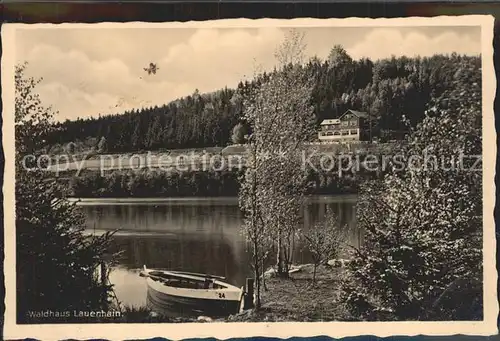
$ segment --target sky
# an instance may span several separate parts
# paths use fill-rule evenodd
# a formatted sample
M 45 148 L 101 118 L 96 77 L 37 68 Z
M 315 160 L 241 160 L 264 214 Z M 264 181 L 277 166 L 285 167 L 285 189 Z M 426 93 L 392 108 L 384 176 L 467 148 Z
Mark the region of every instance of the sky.
M 16 29 L 16 62 L 28 62 L 27 75 L 44 79 L 36 88 L 45 106 L 51 106 L 57 113 L 55 117 L 58 121 L 124 112 L 131 109 L 165 104 L 174 99 L 191 94 L 197 89 L 203 93 L 217 90 L 224 87 L 235 88 L 240 80 L 252 78 L 255 69 L 271 70 L 276 64 L 274 53 L 276 48 L 283 40 L 288 28 L 269 27 L 260 28 L 62 28 Z M 439 26 L 435 27 L 331 27 L 301 28 L 305 35 L 306 57 L 316 56 L 324 60 L 333 46 L 337 44 L 342 45 L 353 59 L 367 57 L 373 60 L 393 56 L 426 56 L 456 52 L 460 54 L 479 55 L 481 50 L 480 27 Z M 159 69 L 156 75 L 149 75 L 143 70 L 151 62 L 157 63 Z

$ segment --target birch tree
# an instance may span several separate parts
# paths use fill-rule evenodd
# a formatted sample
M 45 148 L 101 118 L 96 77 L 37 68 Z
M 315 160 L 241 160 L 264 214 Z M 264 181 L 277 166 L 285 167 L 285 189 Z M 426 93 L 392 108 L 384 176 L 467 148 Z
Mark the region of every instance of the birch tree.
M 292 260 L 294 241 L 297 237 L 297 228 L 301 225 L 302 219 L 302 211 L 305 205 L 306 173 L 302 170 L 298 150 L 293 152 L 289 152 L 286 158 L 279 156 L 269 156 L 262 167 L 263 181 L 263 191 L 261 197 L 263 203 L 262 214 L 264 223 L 276 244 L 276 264 L 278 276 L 287 277 L 289 268 Z
M 277 48 L 276 55 L 279 66 L 272 74 L 260 78 L 261 82 L 244 100 L 243 118 L 249 126 L 251 133 L 248 137 L 248 145 L 247 166 L 240 190 L 240 207 L 244 214 L 244 227 L 245 233 L 252 246 L 253 263 L 256 285 L 256 306 L 260 306 L 261 273 L 262 261 L 269 252 L 266 240 L 273 239 L 277 241 L 278 267 L 278 274 L 288 274 L 288 262 L 291 257 L 290 247 L 297 224 L 300 219 L 300 211 L 305 180 L 305 173 L 300 166 L 299 150 L 312 135 L 314 128 L 314 115 L 310 100 L 313 83 L 301 64 L 304 50 L 303 35 L 291 30 L 282 45 Z
M 287 276 L 292 253 L 291 249 L 296 228 L 300 221 L 303 195 L 306 181 L 305 173 L 300 164 L 300 151 L 313 134 L 315 121 L 314 114 L 310 101 L 313 83 L 311 78 L 302 65 L 305 46 L 303 42 L 305 36 L 293 30 L 287 34 L 284 42 L 278 48 L 275 55 L 279 66 L 261 85 L 245 103 L 244 118 L 251 128 L 252 133 L 249 137 L 250 151 L 254 153 L 252 157 L 255 168 L 249 168 L 249 172 L 254 172 L 260 183 L 259 199 L 261 203 L 259 218 L 265 229 L 274 235 L 277 245 L 277 267 L 279 276 Z
M 255 154 L 255 148 L 247 158 L 247 169 L 243 176 L 242 182 L 239 193 L 239 206 L 244 216 L 243 230 L 247 241 L 249 241 L 252 253 L 252 267 L 254 271 L 254 276 L 256 288 L 256 298 L 255 303 L 257 310 L 261 305 L 261 272 L 260 268 L 265 250 L 264 251 L 262 243 L 265 238 L 265 228 L 261 218 L 260 211 L 261 202 L 259 197 L 260 187 L 257 176 L 258 159 L 250 157 Z M 256 146 L 251 146 L 253 149 Z

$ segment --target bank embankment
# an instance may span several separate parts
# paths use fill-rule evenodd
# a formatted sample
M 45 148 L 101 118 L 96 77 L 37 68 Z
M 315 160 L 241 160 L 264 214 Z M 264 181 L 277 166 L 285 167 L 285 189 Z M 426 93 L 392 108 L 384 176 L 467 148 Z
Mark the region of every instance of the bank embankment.
M 289 278 L 279 278 L 268 274 L 264 280 L 265 285 L 261 297 L 262 305 L 260 309 L 251 309 L 245 310 L 240 313 L 223 318 L 215 319 L 203 316 L 188 318 L 173 318 L 160 315 L 144 307 L 138 308 L 128 308 L 124 309 L 123 322 L 146 323 L 168 322 L 175 323 L 198 322 L 289 322 L 297 321 L 306 322 L 337 321 L 344 321 L 349 318 L 340 299 L 340 284 L 345 268 L 326 265 L 318 266 L 315 283 L 313 283 L 313 264 L 297 265 L 299 271 L 291 273 Z

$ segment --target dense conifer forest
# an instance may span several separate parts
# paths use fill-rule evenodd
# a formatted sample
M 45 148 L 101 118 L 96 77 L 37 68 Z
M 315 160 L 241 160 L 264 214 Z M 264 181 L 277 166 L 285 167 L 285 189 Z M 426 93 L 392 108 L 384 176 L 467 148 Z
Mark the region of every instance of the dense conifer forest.
M 318 125 L 323 119 L 338 117 L 348 109 L 363 111 L 372 115 L 374 136 L 382 142 L 397 139 L 415 129 L 423 119 L 433 98 L 442 98 L 446 91 L 453 89 L 455 80 L 459 79 L 472 85 L 480 81 L 481 56 L 439 55 L 428 57 L 396 57 L 374 61 L 367 59 L 353 60 L 341 46 L 334 46 L 327 60 L 313 58 L 303 66 L 306 74 L 314 79 L 311 102 Z M 118 114 L 58 123 L 46 139 L 48 144 L 44 150 L 51 154 L 66 153 L 71 142 L 70 154 L 121 153 L 174 149 L 222 147 L 236 143 L 243 143 L 248 129 L 242 119 L 245 99 L 277 70 L 270 73 L 263 73 L 251 81 L 240 82 L 235 89 L 226 88 L 210 93 L 203 94 L 196 90 L 192 94 L 161 106 L 133 110 Z M 117 170 L 105 175 L 90 171 L 85 172 L 74 178 L 68 183 L 68 194 L 81 197 L 166 196 L 235 196 L 239 191 L 238 172 L 186 172 L 166 173 L 143 170 L 136 172 Z M 384 176 L 378 172 L 371 174 L 356 174 L 351 178 L 339 177 L 334 174 L 312 174 L 308 177 L 311 183 L 310 194 L 332 194 L 357 192 L 360 183 L 374 176 Z
M 381 141 L 395 139 L 401 133 L 413 128 L 422 120 L 427 104 L 432 97 L 438 97 L 451 86 L 455 75 L 463 70 L 480 70 L 481 60 L 479 56 L 437 55 L 430 57 L 397 57 L 374 61 L 367 59 L 353 60 L 341 46 L 334 46 L 327 60 L 313 58 L 303 66 L 316 82 L 311 98 L 318 124 L 322 119 L 339 117 L 347 108 L 368 112 L 374 119 L 374 133 Z M 263 73 L 254 80 L 241 82 L 234 88 L 226 88 L 210 93 L 202 94 L 196 89 L 192 94 L 163 105 L 129 111 L 113 115 L 67 121 L 56 124 L 56 130 L 47 139 L 49 153 L 59 153 L 68 142 L 74 142 L 79 149 L 90 147 L 101 152 L 117 153 L 180 148 L 201 148 L 215 146 L 225 146 L 234 142 L 240 142 L 242 134 L 234 133 L 234 128 L 241 124 L 243 98 L 270 75 Z

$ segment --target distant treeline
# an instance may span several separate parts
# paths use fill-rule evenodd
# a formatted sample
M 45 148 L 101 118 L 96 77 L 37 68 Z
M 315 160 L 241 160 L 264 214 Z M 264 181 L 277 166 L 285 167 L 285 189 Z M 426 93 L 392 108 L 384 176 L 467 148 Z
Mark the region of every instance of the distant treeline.
M 69 182 L 69 195 L 76 197 L 172 197 L 197 196 L 233 196 L 237 195 L 239 187 L 238 177 L 240 173 L 231 171 L 215 172 L 194 171 L 190 172 L 172 172 L 148 170 L 138 171 L 116 171 L 103 175 L 96 171 L 88 171 L 73 178 Z
M 226 197 L 237 196 L 240 184 L 238 180 L 244 171 L 195 171 L 189 172 L 143 170 L 139 171 L 115 171 L 102 175 L 97 171 L 86 171 L 78 176 L 70 178 L 65 178 L 68 183 L 66 196 L 91 198 L 98 197 L 192 197 L 213 196 Z M 334 194 L 357 193 L 359 182 L 368 176 L 346 176 L 340 177 L 334 172 L 311 173 L 308 177 L 310 187 L 309 194 Z
M 339 117 L 347 108 L 368 112 L 375 118 L 373 129 L 374 136 L 388 140 L 408 128 L 407 121 L 411 128 L 421 121 L 431 96 L 437 97 L 447 89 L 452 88 L 457 77 L 472 79 L 480 75 L 481 58 L 458 55 L 408 58 L 402 57 L 379 60 L 374 62 L 368 59 L 352 60 L 341 46 L 334 46 L 327 60 L 312 59 L 304 66 L 316 82 L 310 103 L 314 106 L 318 124 L 322 119 Z M 235 90 L 227 88 L 208 94 L 200 94 L 197 90 L 192 94 L 162 106 L 130 111 L 115 115 L 57 123 L 55 132 L 47 137 L 49 151 L 56 152 L 70 141 L 82 146 L 96 145 L 92 147 L 103 152 L 130 152 L 134 151 L 182 148 L 201 148 L 213 146 L 225 146 L 231 143 L 234 127 L 239 124 L 243 110 L 242 101 L 251 91 L 268 78 L 270 74 L 264 74 L 252 81 L 240 82 Z

